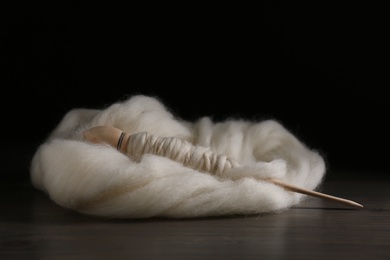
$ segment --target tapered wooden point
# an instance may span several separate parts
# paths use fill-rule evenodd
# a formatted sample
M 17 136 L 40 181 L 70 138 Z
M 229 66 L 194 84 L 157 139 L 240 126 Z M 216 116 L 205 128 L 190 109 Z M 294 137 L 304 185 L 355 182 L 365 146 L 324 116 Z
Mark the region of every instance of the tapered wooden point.
M 360 204 L 351 200 L 346 199 L 326 194 L 310 190 L 304 189 L 303 188 L 288 184 L 276 179 L 270 179 L 271 182 L 280 186 L 288 190 L 299 193 L 316 197 L 330 200 L 336 202 L 355 207 L 359 208 L 363 208 L 363 205 Z

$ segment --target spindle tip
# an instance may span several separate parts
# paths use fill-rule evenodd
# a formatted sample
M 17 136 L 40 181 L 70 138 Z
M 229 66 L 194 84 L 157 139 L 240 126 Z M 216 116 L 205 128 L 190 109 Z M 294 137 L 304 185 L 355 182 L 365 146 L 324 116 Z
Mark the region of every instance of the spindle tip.
M 97 126 L 86 130 L 83 133 L 84 138 L 88 141 L 94 143 L 107 143 L 115 147 L 122 132 L 121 130 L 114 127 L 108 126 Z

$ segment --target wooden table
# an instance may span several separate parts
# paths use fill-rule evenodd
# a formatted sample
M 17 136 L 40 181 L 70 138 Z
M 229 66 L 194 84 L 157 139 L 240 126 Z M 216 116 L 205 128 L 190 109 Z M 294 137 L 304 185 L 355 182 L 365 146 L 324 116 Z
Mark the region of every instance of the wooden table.
M 367 259 L 371 260 L 390 259 L 390 181 L 368 181 L 360 180 L 355 182 L 347 181 L 324 181 L 322 192 L 353 200 L 364 205 L 364 209 L 357 209 L 312 197 L 308 197 L 303 203 L 282 213 L 250 216 L 234 216 L 222 218 L 209 218 L 176 220 L 159 218 L 139 220 L 108 220 L 86 216 L 63 208 L 55 204 L 43 193 L 34 189 L 28 182 L 10 182 L 1 184 L 0 247 L 0 259 L 165 259 L 225 259 L 335 259 L 350 260 Z

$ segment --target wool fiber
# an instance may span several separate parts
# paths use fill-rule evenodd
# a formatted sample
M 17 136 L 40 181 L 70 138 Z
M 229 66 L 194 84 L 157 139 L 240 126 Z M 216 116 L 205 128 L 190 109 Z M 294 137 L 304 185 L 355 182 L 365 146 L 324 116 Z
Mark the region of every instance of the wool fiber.
M 135 95 L 123 101 L 115 103 L 103 109 L 76 108 L 67 112 L 57 126 L 37 149 L 32 159 L 30 173 L 32 183 L 35 188 L 44 192 L 58 205 L 88 215 L 111 218 L 148 218 L 152 217 L 185 218 L 247 215 L 282 212 L 301 202 L 306 196 L 289 191 L 266 180 L 268 178 L 276 178 L 282 181 L 308 189 L 316 190 L 322 182 L 326 169 L 324 160 L 319 152 L 308 147 L 276 120 L 267 120 L 256 122 L 241 120 L 228 120 L 215 122 L 209 117 L 203 117 L 193 122 L 186 121 L 175 117 L 158 98 L 144 95 Z M 210 149 L 215 153 L 222 154 L 237 161 L 239 165 L 221 174 L 215 175 L 195 170 L 168 158 L 151 154 L 145 154 L 137 161 L 106 144 L 92 144 L 83 139 L 83 131 L 92 127 L 102 125 L 112 126 L 129 133 L 147 132 L 154 135 L 164 137 L 176 137 L 196 145 Z

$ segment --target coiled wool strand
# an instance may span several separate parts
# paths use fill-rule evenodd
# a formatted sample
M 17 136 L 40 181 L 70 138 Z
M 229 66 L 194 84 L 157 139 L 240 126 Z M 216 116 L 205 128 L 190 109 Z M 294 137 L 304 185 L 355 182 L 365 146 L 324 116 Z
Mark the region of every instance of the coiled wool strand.
M 145 154 L 153 154 L 169 158 L 195 170 L 218 175 L 233 167 L 238 166 L 237 162 L 223 154 L 218 154 L 214 153 L 208 148 L 193 145 L 187 141 L 172 137 L 159 137 L 143 132 L 131 135 L 127 148 L 127 153 L 136 160 L 139 160 Z
M 32 159 L 30 173 L 32 183 L 34 187 L 44 192 L 58 205 L 88 215 L 113 218 L 138 218 L 161 217 L 180 218 L 195 217 L 257 214 L 283 211 L 301 202 L 305 195 L 288 191 L 263 179 L 273 178 L 311 190 L 318 188 L 325 174 L 326 167 L 322 156 L 315 150 L 309 148 L 275 120 L 252 122 L 241 120 L 228 120 L 214 123 L 208 116 L 192 122 L 176 118 L 166 109 L 160 100 L 143 95 L 137 95 L 102 109 L 77 108 L 67 112 L 57 126 L 37 149 Z M 113 126 L 129 133 L 149 133 L 153 138 L 140 135 L 140 139 L 150 143 L 157 142 L 159 138 L 173 137 L 177 140 L 184 140 L 197 148 L 193 150 L 182 143 L 180 150 L 166 139 L 156 148 L 152 145 L 144 149 L 158 149 L 150 153 L 146 151 L 137 151 L 137 144 L 133 147 L 134 158 L 126 156 L 107 144 L 92 144 L 84 140 L 82 133 L 87 129 L 101 125 Z M 187 149 L 184 157 L 179 160 L 189 163 L 198 161 L 193 169 L 171 159 L 154 154 L 164 151 L 174 158 L 181 155 L 183 149 Z M 207 154 L 212 152 L 222 157 L 209 157 Z M 215 175 L 211 175 L 203 171 L 214 171 Z

